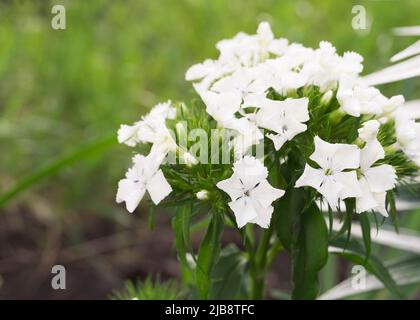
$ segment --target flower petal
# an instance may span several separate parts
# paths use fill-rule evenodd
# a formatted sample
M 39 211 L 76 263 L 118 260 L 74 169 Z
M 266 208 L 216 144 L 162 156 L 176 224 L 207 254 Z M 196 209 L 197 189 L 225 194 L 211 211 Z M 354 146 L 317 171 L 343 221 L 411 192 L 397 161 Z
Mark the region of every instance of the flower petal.
M 233 169 L 235 175 L 242 183 L 245 189 L 245 190 L 249 190 L 253 188 L 260 182 L 267 178 L 268 174 L 268 170 L 263 164 L 262 162 L 254 157 L 249 156 L 245 156 L 245 157 L 235 163 Z
M 359 167 L 360 163 L 360 149 L 356 145 L 346 144 L 336 144 L 336 151 L 332 159 L 332 167 L 333 171 L 337 172 L 346 169 L 355 169 Z
M 337 147 L 335 144 L 331 144 L 323 140 L 317 136 L 314 139 L 315 151 L 311 154 L 310 159 L 314 161 L 323 168 L 326 169 L 331 168 L 332 160 L 332 159 L 335 154 Z
M 315 145 L 315 149 L 314 153 L 310 157 L 310 159 L 318 163 L 322 168 L 327 169 L 331 169 L 335 172 L 339 172 L 345 169 L 355 169 L 359 167 L 360 161 L 360 151 L 356 145 L 346 144 L 339 144 L 341 143 L 333 144 L 329 143 L 323 140 L 317 136 L 314 140 Z
M 254 206 L 258 214 L 256 218 L 253 219 L 249 222 L 257 224 L 261 227 L 263 228 L 267 228 L 269 227 L 272 215 L 274 209 L 272 205 L 266 208 L 254 203 Z
M 209 91 L 205 91 L 200 94 L 203 101 L 206 105 L 206 109 L 209 114 L 217 121 L 221 123 L 228 121 L 234 118 L 234 114 L 240 109 L 241 99 L 240 95 L 236 93 L 232 92 L 221 93 L 217 93 Z
M 229 178 L 225 180 L 219 181 L 216 185 L 217 187 L 227 193 L 230 197 L 233 202 L 244 195 L 244 188 L 242 184 L 236 175 L 234 174 Z
M 171 186 L 169 184 L 163 174 L 162 170 L 159 170 L 147 181 L 146 188 L 152 200 L 156 205 L 160 203 L 160 201 L 164 199 L 172 190 Z
M 343 186 L 342 184 L 337 182 L 333 177 L 334 176 L 327 176 L 324 180 L 318 191 L 327 201 L 331 208 L 335 209 L 338 208 L 340 197 L 340 193 L 342 192 Z
M 388 217 L 388 212 L 387 212 L 385 204 L 386 204 L 386 192 L 381 192 L 377 193 L 373 193 L 374 198 L 375 198 L 378 205 L 375 209 L 375 210 L 385 217 Z
M 264 180 L 259 183 L 257 187 L 250 191 L 250 196 L 254 201 L 259 203 L 263 208 L 265 208 L 269 207 L 272 203 L 272 202 L 281 197 L 284 195 L 285 191 L 280 189 L 275 188 L 270 185 L 267 180 Z
M 369 168 L 364 174 L 369 185 L 371 191 L 375 193 L 380 192 L 388 191 L 394 188 L 396 184 L 396 172 L 394 168 L 390 165 L 385 164 L 378 166 Z
M 360 185 L 357 178 L 357 174 L 356 171 L 351 171 L 349 172 L 341 172 L 334 175 L 334 179 L 343 186 L 341 191 L 339 195 L 340 199 L 345 199 L 351 197 L 356 197 L 361 196 L 361 192 Z
M 229 206 L 232 210 L 235 216 L 238 227 L 241 228 L 246 224 L 255 219 L 258 215 L 256 211 L 253 206 L 251 198 L 245 197 L 240 198 L 240 199 L 233 201 L 229 203 Z
M 143 197 L 146 189 L 139 184 L 134 182 L 129 179 L 121 179 L 118 184 L 118 189 L 116 197 L 116 203 L 126 202 L 126 206 L 127 210 L 131 213 L 135 210 Z
M 138 128 L 139 130 L 138 125 L 128 126 L 130 125 L 121 125 L 118 131 L 118 141 L 121 145 L 122 142 L 128 146 L 133 147 L 138 143 L 137 136 Z
M 278 150 L 282 147 L 284 143 L 293 139 L 297 135 L 307 130 L 307 126 L 306 125 L 289 118 L 285 118 L 285 123 L 288 123 L 283 125 L 279 123 L 282 127 L 280 128 L 274 128 L 273 132 L 274 131 L 279 134 L 267 134 L 267 137 L 271 139 L 273 142 L 276 150 Z
M 295 184 L 295 188 L 297 188 L 305 186 L 309 186 L 314 188 L 318 190 L 326 177 L 324 171 L 320 169 L 315 169 L 310 166 L 306 163 L 304 171 L 300 177 L 296 182 Z
M 360 186 L 361 190 L 361 196 L 356 198 L 356 212 L 359 213 L 365 212 L 373 209 L 377 207 L 379 205 L 378 204 L 371 191 L 366 179 L 362 177 L 359 181 Z
M 385 157 L 385 153 L 383 148 L 379 141 L 375 138 L 374 140 L 367 142 L 365 146 L 361 151 L 360 158 L 360 167 L 364 173 L 364 171 L 365 171 L 373 165 L 376 161 L 384 158 Z
M 305 122 L 310 120 L 308 109 L 309 99 L 305 97 L 306 98 L 293 99 L 289 98 L 287 99 L 283 102 L 288 114 L 290 115 L 299 122 Z

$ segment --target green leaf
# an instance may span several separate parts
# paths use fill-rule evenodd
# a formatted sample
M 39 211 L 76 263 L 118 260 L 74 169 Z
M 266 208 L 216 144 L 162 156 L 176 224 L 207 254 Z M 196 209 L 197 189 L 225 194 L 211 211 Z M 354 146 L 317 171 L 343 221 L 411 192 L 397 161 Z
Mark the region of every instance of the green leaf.
M 361 226 L 363 239 L 366 253 L 366 260 L 368 260 L 370 256 L 371 252 L 371 230 L 370 221 L 367 215 L 367 213 L 362 213 L 359 215 L 359 219 Z
M 219 257 L 221 243 L 220 242 L 224 224 L 224 220 L 222 214 L 218 213 L 213 213 L 207 232 L 200 245 L 197 261 L 196 272 L 196 278 L 198 294 L 201 299 L 207 299 L 208 297 L 211 285 L 211 272 Z
M 236 246 L 232 244 L 222 250 L 220 257 L 214 268 L 212 275 L 212 287 L 209 296 L 210 299 L 224 300 L 229 299 L 246 299 L 245 282 L 246 277 L 245 274 L 246 261 L 243 254 Z
M 186 257 L 187 251 L 191 249 L 190 230 L 191 223 L 192 209 L 191 204 L 177 207 L 176 213 L 172 221 L 172 227 L 174 231 L 175 235 L 175 245 L 182 265 L 185 267 L 190 268 Z
M 319 292 L 319 283 L 318 276 L 319 272 L 324 266 L 328 259 L 328 230 L 323 216 L 316 204 L 312 204 L 301 216 L 300 227 L 297 242 L 293 249 L 293 282 L 294 286 L 292 294 L 292 299 L 315 299 Z
M 103 137 L 87 144 L 85 144 L 76 149 L 37 169 L 17 182 L 16 185 L 9 190 L 2 194 L 0 194 L 0 208 L 6 204 L 9 201 L 33 185 L 42 180 L 47 178 L 52 175 L 55 174 L 65 167 L 85 158 L 101 153 L 110 148 L 111 146 L 116 145 L 116 139 L 114 135 L 111 136 Z
M 355 208 L 355 203 L 354 199 L 346 199 L 345 202 L 346 209 L 343 223 L 340 229 L 335 233 L 331 236 L 331 241 L 334 241 L 340 237 L 345 233 L 347 233 L 347 239 L 351 238 L 350 237 L 352 225 L 352 219 Z
M 301 189 L 289 188 L 283 197 L 275 203 L 273 216 L 275 227 L 276 232 L 278 237 L 286 250 L 291 251 L 292 244 L 295 240 L 295 225 L 298 221 L 299 216 L 302 211 L 305 204 L 304 197 L 304 191 Z
M 398 297 L 402 297 L 397 285 L 387 269 L 378 258 L 371 254 L 369 260 L 366 260 L 366 253 L 360 245 L 355 241 L 351 241 L 347 242 L 342 239 L 338 239 L 332 243 L 331 242 L 330 252 L 338 255 L 356 264 L 361 265 L 365 267 L 367 271 L 375 275 L 384 285 L 391 293 Z

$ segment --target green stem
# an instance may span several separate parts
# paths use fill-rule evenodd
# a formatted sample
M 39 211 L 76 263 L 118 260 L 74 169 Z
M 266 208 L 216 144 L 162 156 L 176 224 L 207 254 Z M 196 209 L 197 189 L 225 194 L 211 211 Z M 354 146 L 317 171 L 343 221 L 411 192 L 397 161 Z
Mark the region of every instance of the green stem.
M 268 228 L 270 229 L 264 230 L 259 241 L 258 247 L 255 254 L 254 258 L 251 262 L 251 299 L 264 299 L 265 283 L 265 278 L 267 271 L 267 257 L 268 249 L 273 231 L 272 227 Z

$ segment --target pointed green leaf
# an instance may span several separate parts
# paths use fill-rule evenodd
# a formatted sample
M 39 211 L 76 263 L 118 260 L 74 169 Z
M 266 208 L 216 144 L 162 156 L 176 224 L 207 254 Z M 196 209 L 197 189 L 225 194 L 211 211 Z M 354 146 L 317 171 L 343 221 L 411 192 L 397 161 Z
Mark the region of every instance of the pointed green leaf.
M 379 259 L 372 255 L 371 255 L 369 260 L 366 260 L 366 253 L 363 249 L 358 242 L 352 240 L 348 242 L 342 239 L 338 239 L 332 243 L 330 248 L 330 252 L 339 255 L 344 258 L 356 264 L 361 265 L 365 267 L 367 271 L 375 275 L 384 285 L 387 289 L 391 291 L 394 295 L 398 297 L 402 297 L 397 285 L 386 267 L 382 263 Z
M 304 191 L 301 189 L 289 188 L 284 196 L 279 200 L 275 203 L 274 208 L 273 218 L 277 235 L 286 250 L 291 251 L 292 244 L 296 239 L 295 226 L 298 221 L 300 213 L 303 209 L 305 204 L 304 197 Z
M 208 297 L 211 286 L 211 278 L 210 276 L 214 266 L 219 258 L 221 242 L 220 244 L 222 232 L 223 232 L 224 222 L 223 216 L 219 213 L 213 213 L 207 232 L 200 245 L 197 261 L 196 272 L 196 278 L 198 294 L 201 299 L 207 299 Z
M 176 214 L 172 220 L 172 225 L 175 235 L 175 242 L 176 248 L 178 252 L 179 258 L 183 266 L 188 268 L 188 264 L 186 256 L 187 251 L 191 249 L 190 231 L 192 211 L 191 205 L 185 205 L 177 208 Z
M 246 278 L 245 273 L 246 261 L 243 253 L 234 245 L 232 244 L 223 249 L 212 273 L 212 287 L 209 295 L 210 299 L 224 300 L 225 299 L 246 299 L 245 282 Z
M 366 260 L 368 260 L 370 256 L 371 252 L 371 229 L 369 217 L 368 218 L 367 213 L 361 213 L 359 216 L 360 225 L 361 225 L 363 239 L 365 248 L 366 256 Z
M 315 299 L 319 292 L 319 282 L 318 277 L 319 271 L 323 268 L 327 261 L 328 257 L 328 229 L 323 216 L 316 204 L 312 204 L 309 209 L 304 212 L 301 217 L 300 227 L 297 242 L 293 249 L 293 282 L 294 286 L 292 294 L 292 299 Z

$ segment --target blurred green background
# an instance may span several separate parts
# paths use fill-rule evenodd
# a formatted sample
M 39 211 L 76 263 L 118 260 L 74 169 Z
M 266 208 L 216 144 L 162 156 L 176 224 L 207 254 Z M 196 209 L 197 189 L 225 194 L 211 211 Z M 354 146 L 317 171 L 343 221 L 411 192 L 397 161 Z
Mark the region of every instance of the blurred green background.
M 131 149 L 116 144 L 116 131 L 121 123 L 132 123 L 156 103 L 168 99 L 188 101 L 194 94 L 191 85 L 184 80 L 184 73 L 189 66 L 210 57 L 217 58 L 215 43 L 240 31 L 254 33 L 259 21 L 268 20 L 276 36 L 315 47 L 322 40 L 331 41 L 341 53 L 350 49 L 365 56 L 365 74 L 387 66 L 392 55 L 414 42 L 414 38 L 395 38 L 391 32 L 392 27 L 420 24 L 420 0 L 375 1 L 239 0 L 171 0 L 148 1 L 144 0 L 108 1 L 96 0 L 48 1 L 2 0 L 0 6 L 0 194 L 4 194 L 28 176 L 43 167 L 40 176 L 26 182 L 30 188 L 18 194 L 0 208 L 0 239 L 7 248 L 0 249 L 0 297 L 63 297 L 49 291 L 45 278 L 35 279 L 39 289 L 21 293 L 15 287 L 27 278 L 16 270 L 26 271 L 39 264 L 46 270 L 50 261 L 60 261 L 63 248 L 81 246 L 86 242 L 131 230 L 141 239 L 134 227 L 147 225 L 147 217 L 143 209 L 132 215 L 114 203 L 117 182 L 123 175 L 129 164 Z M 147 274 L 154 266 L 138 271 L 143 261 L 152 259 L 147 254 L 132 260 L 129 270 L 118 271 L 109 284 L 83 295 L 78 288 L 66 297 L 105 297 L 111 286 L 119 285 L 124 278 Z M 414 80 L 380 87 L 387 94 L 402 93 L 409 99 L 420 98 L 419 81 Z M 368 30 L 353 30 L 351 7 L 356 4 L 365 6 L 368 18 Z M 66 9 L 67 30 L 52 30 L 51 25 L 53 4 L 63 4 Z M 404 214 L 401 224 L 420 231 L 420 212 Z M 165 227 L 157 226 L 156 234 L 169 233 L 168 216 L 163 216 L 162 223 Z M 22 257 L 22 248 L 36 256 L 28 260 Z M 111 269 L 118 266 L 114 257 L 107 261 Z M 178 272 L 156 269 L 169 277 Z M 50 257 L 51 245 L 56 249 L 56 256 Z M 86 150 L 92 143 L 97 147 L 91 152 Z M 156 240 L 159 236 L 147 234 L 149 238 Z M 92 262 L 93 268 L 103 269 Z M 55 166 L 48 165 L 62 159 Z M 168 234 L 168 248 L 172 244 Z

